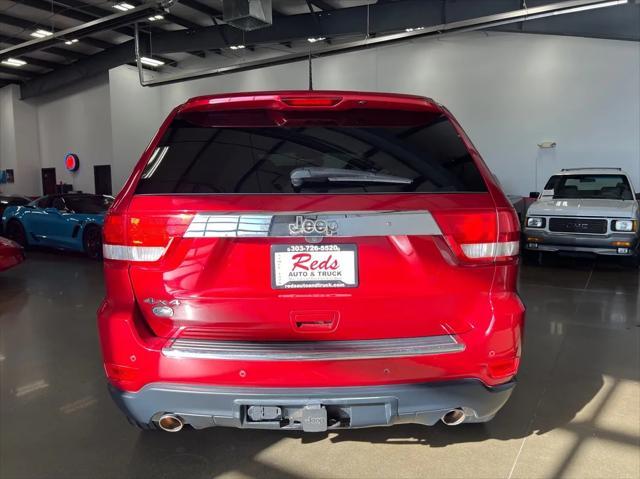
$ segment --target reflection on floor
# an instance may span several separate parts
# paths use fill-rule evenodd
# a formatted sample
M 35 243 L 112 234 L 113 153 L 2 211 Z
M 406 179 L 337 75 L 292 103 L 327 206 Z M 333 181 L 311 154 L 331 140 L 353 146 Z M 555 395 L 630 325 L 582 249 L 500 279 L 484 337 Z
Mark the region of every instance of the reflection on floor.
M 520 273 L 521 294 L 528 308 L 525 350 L 518 388 L 505 408 L 489 425 L 438 426 L 431 428 L 410 426 L 346 431 L 320 435 L 224 429 L 176 433 L 141 433 L 129 426 L 107 396 L 100 360 L 95 324 L 95 311 L 104 292 L 100 265 L 78 256 L 35 251 L 22 266 L 0 274 L 0 478 L 63 477 L 165 477 L 169 478 L 254 477 L 302 478 L 313 477 L 580 477 L 640 477 L 640 275 L 608 261 L 558 260 L 539 266 L 525 266 Z

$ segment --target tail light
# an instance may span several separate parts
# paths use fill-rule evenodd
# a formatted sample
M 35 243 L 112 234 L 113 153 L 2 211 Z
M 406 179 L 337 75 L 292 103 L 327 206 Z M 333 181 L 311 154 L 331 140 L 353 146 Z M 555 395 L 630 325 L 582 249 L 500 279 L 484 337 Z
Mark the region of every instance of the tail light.
M 160 215 L 144 216 L 109 214 L 105 219 L 103 230 L 103 252 L 106 259 L 129 261 L 139 261 L 146 262 L 159 260 L 164 254 L 172 239 L 183 235 L 191 221 L 193 215 Z
M 520 234 L 518 218 L 515 212 L 509 208 L 502 208 L 497 211 L 479 212 L 475 211 L 459 212 L 446 212 L 434 213 L 434 217 L 438 223 L 449 246 L 461 262 L 471 264 L 508 261 L 518 256 Z

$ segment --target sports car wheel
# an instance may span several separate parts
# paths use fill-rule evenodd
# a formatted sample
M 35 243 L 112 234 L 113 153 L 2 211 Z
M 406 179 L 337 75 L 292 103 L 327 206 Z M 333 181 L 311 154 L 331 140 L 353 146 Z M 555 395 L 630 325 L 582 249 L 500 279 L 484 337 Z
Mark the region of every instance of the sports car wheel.
M 12 220 L 8 222 L 6 229 L 6 237 L 14 241 L 24 247 L 28 246 L 27 245 L 27 238 L 25 230 L 21 223 L 16 220 Z
M 98 260 L 102 258 L 102 236 L 101 229 L 96 226 L 89 226 L 84 230 L 83 240 L 83 244 L 85 252 L 89 258 Z

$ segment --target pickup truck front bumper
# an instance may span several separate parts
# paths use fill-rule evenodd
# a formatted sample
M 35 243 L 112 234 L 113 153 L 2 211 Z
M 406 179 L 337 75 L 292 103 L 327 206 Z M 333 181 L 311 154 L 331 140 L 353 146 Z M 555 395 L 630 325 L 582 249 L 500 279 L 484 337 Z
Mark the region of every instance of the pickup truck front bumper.
M 638 233 L 613 233 L 605 235 L 576 234 L 572 233 L 556 233 L 538 229 L 525 228 L 523 232 L 524 248 L 531 251 L 562 252 L 587 253 L 600 255 L 623 256 L 634 256 L 638 255 L 639 240 Z M 623 242 L 630 246 L 622 246 Z
M 341 428 L 356 428 L 407 423 L 433 425 L 452 409 L 462 409 L 465 414 L 464 423 L 485 422 L 491 419 L 510 397 L 516 381 L 489 388 L 477 379 L 462 380 L 427 383 L 357 387 L 313 388 L 242 388 L 163 383 L 148 384 L 137 392 L 124 392 L 110 385 L 110 392 L 116 403 L 131 420 L 146 427 L 154 425 L 163 414 L 171 414 L 179 417 L 182 421 L 196 429 L 218 426 L 242 428 L 296 430 L 315 432 Z

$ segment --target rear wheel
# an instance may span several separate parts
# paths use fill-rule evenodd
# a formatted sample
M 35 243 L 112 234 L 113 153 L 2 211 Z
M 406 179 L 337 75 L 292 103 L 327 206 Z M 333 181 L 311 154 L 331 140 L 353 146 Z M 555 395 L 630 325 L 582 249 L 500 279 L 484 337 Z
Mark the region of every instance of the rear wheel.
M 16 220 L 12 220 L 8 222 L 6 229 L 6 237 L 14 241 L 24 247 L 28 246 L 27 245 L 27 239 L 26 232 L 24 228 L 20 222 Z
M 98 260 L 102 258 L 102 236 L 101 229 L 97 226 L 91 225 L 86 227 L 83 236 L 83 244 L 85 252 L 89 258 Z

